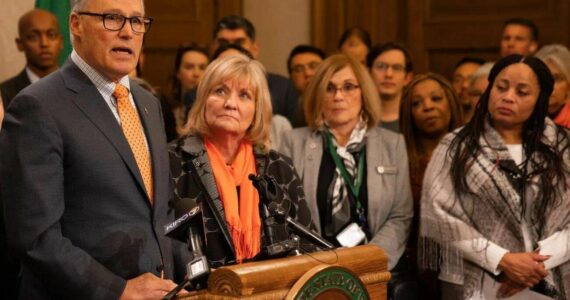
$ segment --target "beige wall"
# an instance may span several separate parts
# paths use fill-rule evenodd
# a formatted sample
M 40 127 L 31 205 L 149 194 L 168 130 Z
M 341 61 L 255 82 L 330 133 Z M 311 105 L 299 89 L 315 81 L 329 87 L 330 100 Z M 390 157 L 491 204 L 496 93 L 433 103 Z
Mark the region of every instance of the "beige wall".
M 0 31 L 0 82 L 12 77 L 22 70 L 25 65 L 25 59 L 24 54 L 18 51 L 16 47 L 15 40 L 17 36 L 17 24 L 19 16 L 34 7 L 35 0 L 2 0 L 0 7 L 0 28 L 3 28 Z
M 270 72 L 277 73 L 288 77 L 286 62 L 288 55 L 292 48 L 298 44 L 305 43 L 310 43 L 310 0 L 243 0 L 243 14 L 255 25 L 257 36 L 257 42 L 260 48 L 260 52 L 259 59 Z

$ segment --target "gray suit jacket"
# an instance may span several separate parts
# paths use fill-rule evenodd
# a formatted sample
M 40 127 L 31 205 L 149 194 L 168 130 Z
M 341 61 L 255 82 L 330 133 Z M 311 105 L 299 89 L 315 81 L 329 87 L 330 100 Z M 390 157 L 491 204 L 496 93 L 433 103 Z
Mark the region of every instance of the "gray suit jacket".
M 129 145 L 116 119 L 96 88 L 87 77 L 76 65 L 69 60 L 64 67 L 20 92 L 8 108 L 4 127 L 0 135 L 0 169 L 1 191 L 5 213 L 8 242 L 21 259 L 22 265 L 20 276 L 20 299 L 117 299 L 123 291 L 127 280 L 146 272 L 158 275 L 163 269 L 168 279 L 173 277 L 172 241 L 164 235 L 164 225 L 174 219 L 168 204 L 170 196 L 168 156 L 160 106 L 158 100 L 133 82 L 131 90 L 139 112 L 151 152 L 154 181 L 154 206 L 150 205 L 140 173 Z
M 374 127 L 366 133 L 366 155 L 368 199 L 368 220 L 371 232 L 374 236 L 370 243 L 378 245 L 385 251 L 389 259 L 389 270 L 394 267 L 405 250 L 413 214 L 413 206 L 409 176 L 407 154 L 403 136 L 378 127 Z M 292 130 L 285 138 L 280 149 L 282 153 L 292 158 L 295 167 L 302 179 L 306 197 L 313 220 L 319 232 L 321 227 L 316 195 L 319 172 L 323 151 L 323 141 L 320 133 L 305 127 Z

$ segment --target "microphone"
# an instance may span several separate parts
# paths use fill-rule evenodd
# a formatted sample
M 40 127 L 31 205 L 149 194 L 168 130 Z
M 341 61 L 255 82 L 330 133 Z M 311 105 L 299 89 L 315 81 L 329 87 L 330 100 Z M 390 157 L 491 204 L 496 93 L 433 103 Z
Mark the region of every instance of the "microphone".
M 201 208 L 194 200 L 190 199 L 185 199 L 185 201 L 179 201 L 182 202 L 187 202 L 182 206 L 175 207 L 177 211 L 184 211 L 184 213 L 174 221 L 164 226 L 165 228 L 165 235 L 183 242 L 186 242 L 189 236 L 187 231 L 191 224 L 191 220 L 201 213 Z
M 304 226 L 289 216 L 288 213 L 289 205 L 284 206 L 283 201 L 284 197 L 274 178 L 265 174 L 257 176 L 250 174 L 248 177 L 259 192 L 261 202 L 264 204 L 261 213 L 267 228 L 266 233 L 269 241 L 268 252 L 274 248 L 278 248 L 282 251 L 289 251 L 288 246 L 293 242 L 296 248 L 299 240 L 294 238 L 289 240 L 289 234 L 287 229 L 291 230 L 293 233 L 302 237 L 316 245 L 324 249 L 333 249 L 335 246 L 310 229 Z M 275 226 L 276 223 L 280 226 Z
M 274 210 L 285 210 L 277 200 L 279 197 L 278 193 L 282 191 L 277 189 L 277 185 L 273 178 L 269 178 L 264 175 L 255 176 L 254 174 L 249 174 L 248 177 L 258 192 L 260 200 L 259 205 L 261 218 L 264 224 L 263 229 L 267 242 L 265 249 L 270 257 L 286 254 L 297 248 L 299 243 L 298 239 L 290 239 L 285 221 L 281 214 L 276 214 Z M 283 215 L 287 213 L 285 211 Z
M 165 231 L 165 235 L 186 243 L 193 258 L 186 264 L 186 279 L 162 299 L 173 299 L 179 291 L 192 283 L 195 289 L 200 289 L 206 287 L 206 281 L 210 273 L 210 268 L 206 257 L 203 253 L 201 234 L 200 230 L 203 226 L 201 217 L 202 213 L 201 207 L 192 199 L 185 198 L 182 204 L 176 207 L 177 212 L 181 210 L 185 212 L 173 222 L 164 226 Z
M 294 233 L 308 240 L 324 249 L 333 249 L 334 245 L 310 229 L 296 221 L 291 217 L 287 216 L 286 220 L 288 224 Z

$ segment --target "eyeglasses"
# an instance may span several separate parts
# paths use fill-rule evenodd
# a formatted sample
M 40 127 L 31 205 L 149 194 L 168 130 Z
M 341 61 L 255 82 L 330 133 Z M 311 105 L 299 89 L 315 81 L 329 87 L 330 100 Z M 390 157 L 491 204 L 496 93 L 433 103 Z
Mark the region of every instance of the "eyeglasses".
M 307 69 L 310 70 L 314 70 L 319 66 L 321 62 L 315 61 L 314 61 L 307 64 L 302 64 L 294 65 L 292 68 L 292 72 L 295 73 L 304 73 Z
M 393 64 L 391 65 L 386 63 L 380 62 L 382 63 L 375 64 L 374 67 L 375 68 L 380 70 L 384 72 L 391 68 L 393 72 L 398 73 L 406 72 L 405 71 L 405 66 L 404 66 L 400 64 Z
M 138 33 L 144 33 L 149 31 L 152 23 L 153 19 L 149 17 L 142 17 L 138 16 L 128 17 L 118 14 L 102 14 L 87 12 L 78 12 L 77 15 L 84 15 L 100 17 L 103 19 L 103 25 L 105 29 L 112 31 L 120 31 L 124 26 L 127 20 L 129 21 L 132 31 Z
M 339 87 L 334 86 L 336 85 L 330 84 L 328 85 L 325 92 L 327 96 L 332 97 L 334 97 L 339 89 L 343 95 L 346 95 L 353 94 L 359 87 L 360 89 L 359 85 L 354 84 L 350 83 L 346 83 Z

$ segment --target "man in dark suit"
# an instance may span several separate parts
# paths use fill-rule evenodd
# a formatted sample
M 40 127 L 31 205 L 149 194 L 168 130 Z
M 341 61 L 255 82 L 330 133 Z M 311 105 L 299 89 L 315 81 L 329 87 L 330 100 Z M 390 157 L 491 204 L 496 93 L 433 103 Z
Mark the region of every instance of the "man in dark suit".
M 256 60 L 259 53 L 259 48 L 256 42 L 255 35 L 255 29 L 252 23 L 244 17 L 232 15 L 223 18 L 216 24 L 213 35 L 214 39 L 213 45 L 214 51 L 222 44 L 238 44 L 251 53 Z M 297 107 L 298 95 L 291 81 L 280 75 L 267 72 L 267 76 L 268 84 L 272 100 L 273 110 L 273 114 L 279 114 L 287 118 L 291 124 L 295 124 L 295 118 Z
M 289 55 L 287 62 L 287 67 L 290 78 L 299 95 L 298 105 L 296 113 L 296 123 L 292 125 L 295 127 L 301 127 L 308 126 L 304 115 L 303 100 L 302 95 L 313 77 L 318 67 L 326 57 L 324 51 L 311 45 L 300 44 L 293 48 Z
M 19 19 L 18 26 L 18 32 L 19 36 L 16 39 L 16 44 L 19 51 L 24 53 L 26 57 L 26 68 L 17 75 L 0 84 L 0 92 L 6 108 L 11 100 L 15 97 L 17 93 L 30 84 L 57 70 L 59 54 L 63 48 L 63 40 L 59 30 L 59 25 L 56 16 L 47 11 L 39 9 L 35 9 L 26 13 Z
M 168 204 L 170 194 L 167 148 L 159 101 L 128 78 L 127 74 L 136 66 L 144 34 L 150 27 L 151 19 L 145 18 L 142 0 L 79 0 L 74 6 L 69 20 L 74 52 L 62 68 L 18 94 L 8 109 L 0 140 L 0 180 L 5 212 L 8 242 L 21 259 L 19 299 L 159 299 L 176 286 L 172 281 L 175 265 L 172 252 L 180 246 L 164 236 L 164 225 L 173 220 Z

